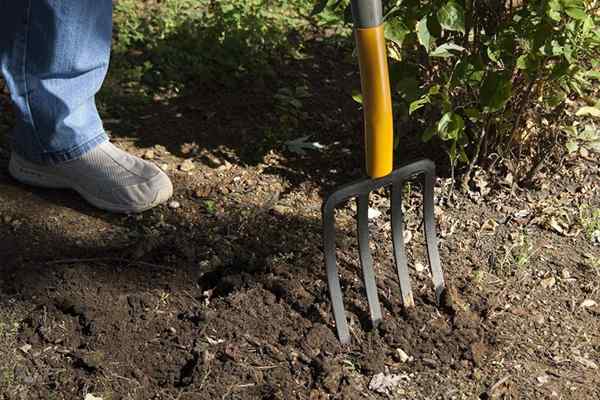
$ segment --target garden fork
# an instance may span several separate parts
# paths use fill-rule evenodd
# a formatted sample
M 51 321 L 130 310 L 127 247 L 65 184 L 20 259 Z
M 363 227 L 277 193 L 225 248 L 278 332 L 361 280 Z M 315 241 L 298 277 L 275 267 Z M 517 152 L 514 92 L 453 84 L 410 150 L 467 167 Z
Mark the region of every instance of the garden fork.
M 391 98 L 383 23 L 381 0 L 352 0 L 351 4 L 359 62 L 363 103 L 367 178 L 341 187 L 327 197 L 322 208 L 324 252 L 329 290 L 338 337 L 343 344 L 350 343 L 350 333 L 346 319 L 336 261 L 335 226 L 335 210 L 337 206 L 356 197 L 359 255 L 372 323 L 375 327 L 382 319 L 369 244 L 369 228 L 368 224 L 369 192 L 384 188 L 391 188 L 391 222 L 393 250 L 404 308 L 414 307 L 403 237 L 402 189 L 403 183 L 417 175 L 424 175 L 423 217 L 427 252 L 437 301 L 439 305 L 445 286 L 438 250 L 434 216 L 434 201 L 435 167 L 432 161 L 423 159 L 393 170 L 393 121 Z

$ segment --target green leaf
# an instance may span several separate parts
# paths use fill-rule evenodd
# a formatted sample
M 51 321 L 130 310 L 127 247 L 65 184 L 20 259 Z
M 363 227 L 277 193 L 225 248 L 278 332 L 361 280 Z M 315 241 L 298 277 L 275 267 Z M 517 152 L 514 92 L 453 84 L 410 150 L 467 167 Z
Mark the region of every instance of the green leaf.
M 439 135 L 441 139 L 445 141 L 452 140 L 457 140 L 464 130 L 464 120 L 460 115 L 453 112 L 446 112 L 439 121 L 437 125 L 437 130 Z
M 431 140 L 435 134 L 436 133 L 436 129 L 434 127 L 430 127 L 426 129 L 421 136 L 421 140 L 424 142 L 427 142 Z
M 553 109 L 563 102 L 566 98 L 567 97 L 567 93 L 562 90 L 558 89 L 559 90 L 551 90 L 549 94 L 544 93 L 543 101 L 545 106 L 549 109 Z
M 451 160 L 454 163 L 456 161 L 457 157 L 457 142 L 455 141 L 453 141 L 449 150 L 449 156 Z
M 478 57 L 471 56 L 466 58 L 462 57 L 461 58 L 456 67 L 453 77 L 453 85 L 459 85 L 466 84 L 470 86 L 479 86 L 485 74 L 483 62 L 482 64 Z
M 546 15 L 553 20 L 559 22 L 561 19 L 561 11 L 563 11 L 563 7 L 560 0 L 550 0 L 547 4 L 548 8 L 546 11 Z
M 471 121 L 476 122 L 480 121 L 481 119 L 481 113 L 478 109 L 474 108 L 465 108 L 464 111 L 465 114 Z
M 427 53 L 429 53 L 432 47 L 433 39 L 428 29 L 427 24 L 427 17 L 423 17 L 420 21 L 417 22 L 417 36 L 419 43 L 425 47 Z
M 585 76 L 591 78 L 591 79 L 600 80 L 600 71 L 588 71 L 584 73 Z
M 397 83 L 396 88 L 397 92 L 400 94 L 403 99 L 409 103 L 419 98 L 421 94 L 419 90 L 419 86 L 415 76 L 405 76 Z
M 512 94 L 512 83 L 509 75 L 507 74 L 493 71 L 486 74 L 486 75 L 480 89 L 480 99 L 485 111 L 494 112 L 502 109 Z
M 573 18 L 577 20 L 582 20 L 586 18 L 587 16 L 586 12 L 584 8 L 572 7 L 573 8 L 568 8 L 565 10 L 566 14 Z
M 566 147 L 569 153 L 571 154 L 575 152 L 579 149 L 579 146 L 577 142 L 575 141 L 569 141 L 566 143 Z
M 443 29 L 454 31 L 465 32 L 465 16 L 463 7 L 455 1 L 450 0 L 443 6 L 438 10 L 437 15 L 439 22 Z
M 410 103 L 409 110 L 409 115 L 421 108 L 430 103 L 430 99 L 428 95 L 426 95 Z
M 359 104 L 362 104 L 363 102 L 363 98 L 361 93 L 360 90 L 356 89 L 353 89 L 352 92 L 352 96 L 353 100 Z
M 467 163 L 470 161 L 464 149 L 464 147 L 461 147 L 459 153 L 459 157 L 462 162 L 466 164 Z
M 524 70 L 528 69 L 527 60 L 528 60 L 528 56 L 529 55 L 525 54 L 518 57 L 516 65 L 518 69 Z
M 411 32 L 406 26 L 403 21 L 399 18 L 394 18 L 385 22 L 384 30 L 385 38 L 395 43 L 401 47 L 407 35 Z
M 431 95 L 436 95 L 440 93 L 440 90 L 441 88 L 439 84 L 433 84 L 429 89 L 428 94 Z
M 600 117 L 600 109 L 595 107 L 586 106 L 581 108 L 576 112 L 576 116 L 585 116 Z
M 433 57 L 448 58 L 457 55 L 456 53 L 459 53 L 465 50 L 462 46 L 457 45 L 452 42 L 448 42 L 438 47 L 430 53 L 430 56 Z

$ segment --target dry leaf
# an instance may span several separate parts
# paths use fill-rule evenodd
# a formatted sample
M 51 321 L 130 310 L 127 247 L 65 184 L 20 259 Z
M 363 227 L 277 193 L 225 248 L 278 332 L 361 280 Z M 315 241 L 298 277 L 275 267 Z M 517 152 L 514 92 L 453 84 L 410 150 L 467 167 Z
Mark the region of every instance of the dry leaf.
M 481 227 L 481 231 L 486 233 L 487 234 L 491 234 L 495 233 L 498 223 L 493 219 L 488 219 Z
M 598 369 L 598 365 L 593 361 L 589 359 L 579 356 L 574 356 L 574 360 L 587 367 L 587 368 L 594 369 Z
M 380 373 L 373 376 L 369 384 L 369 389 L 378 393 L 384 394 L 391 395 L 396 388 L 401 384 L 402 380 L 407 380 L 410 378 L 406 375 L 390 374 Z

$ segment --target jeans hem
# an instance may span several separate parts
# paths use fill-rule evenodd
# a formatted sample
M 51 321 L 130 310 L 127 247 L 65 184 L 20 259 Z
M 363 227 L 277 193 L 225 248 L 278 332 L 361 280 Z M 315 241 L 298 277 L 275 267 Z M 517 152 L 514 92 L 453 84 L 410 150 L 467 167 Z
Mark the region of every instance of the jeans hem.
M 24 154 L 17 149 L 14 150 L 22 157 L 23 157 L 29 161 L 43 165 L 54 165 L 63 163 L 77 159 L 81 157 L 88 152 L 92 150 L 97 146 L 109 140 L 108 136 L 103 130 L 100 133 L 89 140 L 66 150 L 51 152 L 45 152 L 32 155 Z

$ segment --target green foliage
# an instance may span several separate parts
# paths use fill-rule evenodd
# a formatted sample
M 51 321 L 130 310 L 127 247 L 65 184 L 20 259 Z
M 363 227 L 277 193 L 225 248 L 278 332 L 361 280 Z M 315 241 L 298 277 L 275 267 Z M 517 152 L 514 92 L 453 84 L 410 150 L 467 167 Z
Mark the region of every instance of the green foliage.
M 503 157 L 528 159 L 531 167 L 544 156 L 546 143 L 553 142 L 549 138 L 573 122 L 563 110 L 567 99 L 590 95 L 600 76 L 600 3 L 596 0 L 536 0 L 520 2 L 461 0 L 391 1 L 384 2 L 392 84 L 396 109 L 409 111 L 399 119 L 408 117 L 421 123 L 423 140 L 439 139 L 446 144 L 452 163 L 472 161 L 493 152 Z M 512 171 L 517 178 L 526 176 L 528 171 Z M 483 141 L 488 154 L 479 153 Z M 564 134 L 558 142 L 566 143 Z M 578 136 L 578 143 L 585 140 Z
M 312 3 L 307 0 L 296 0 L 293 7 L 288 7 L 289 1 L 274 2 L 266 0 L 215 1 L 207 0 L 167 0 L 149 3 L 132 0 L 120 0 L 115 7 L 115 18 L 114 68 L 122 71 L 123 81 L 140 82 L 153 92 L 157 88 L 173 87 L 178 90 L 188 81 L 218 81 L 225 84 L 232 84 L 241 77 L 268 77 L 274 74 L 270 66 L 273 60 L 299 49 L 290 45 L 289 37 L 300 24 L 305 23 L 301 16 L 304 11 L 307 15 Z
M 579 220 L 581 224 L 584 229 L 586 235 L 591 241 L 598 240 L 600 243 L 600 208 L 593 208 L 587 205 L 580 208 L 579 216 Z

